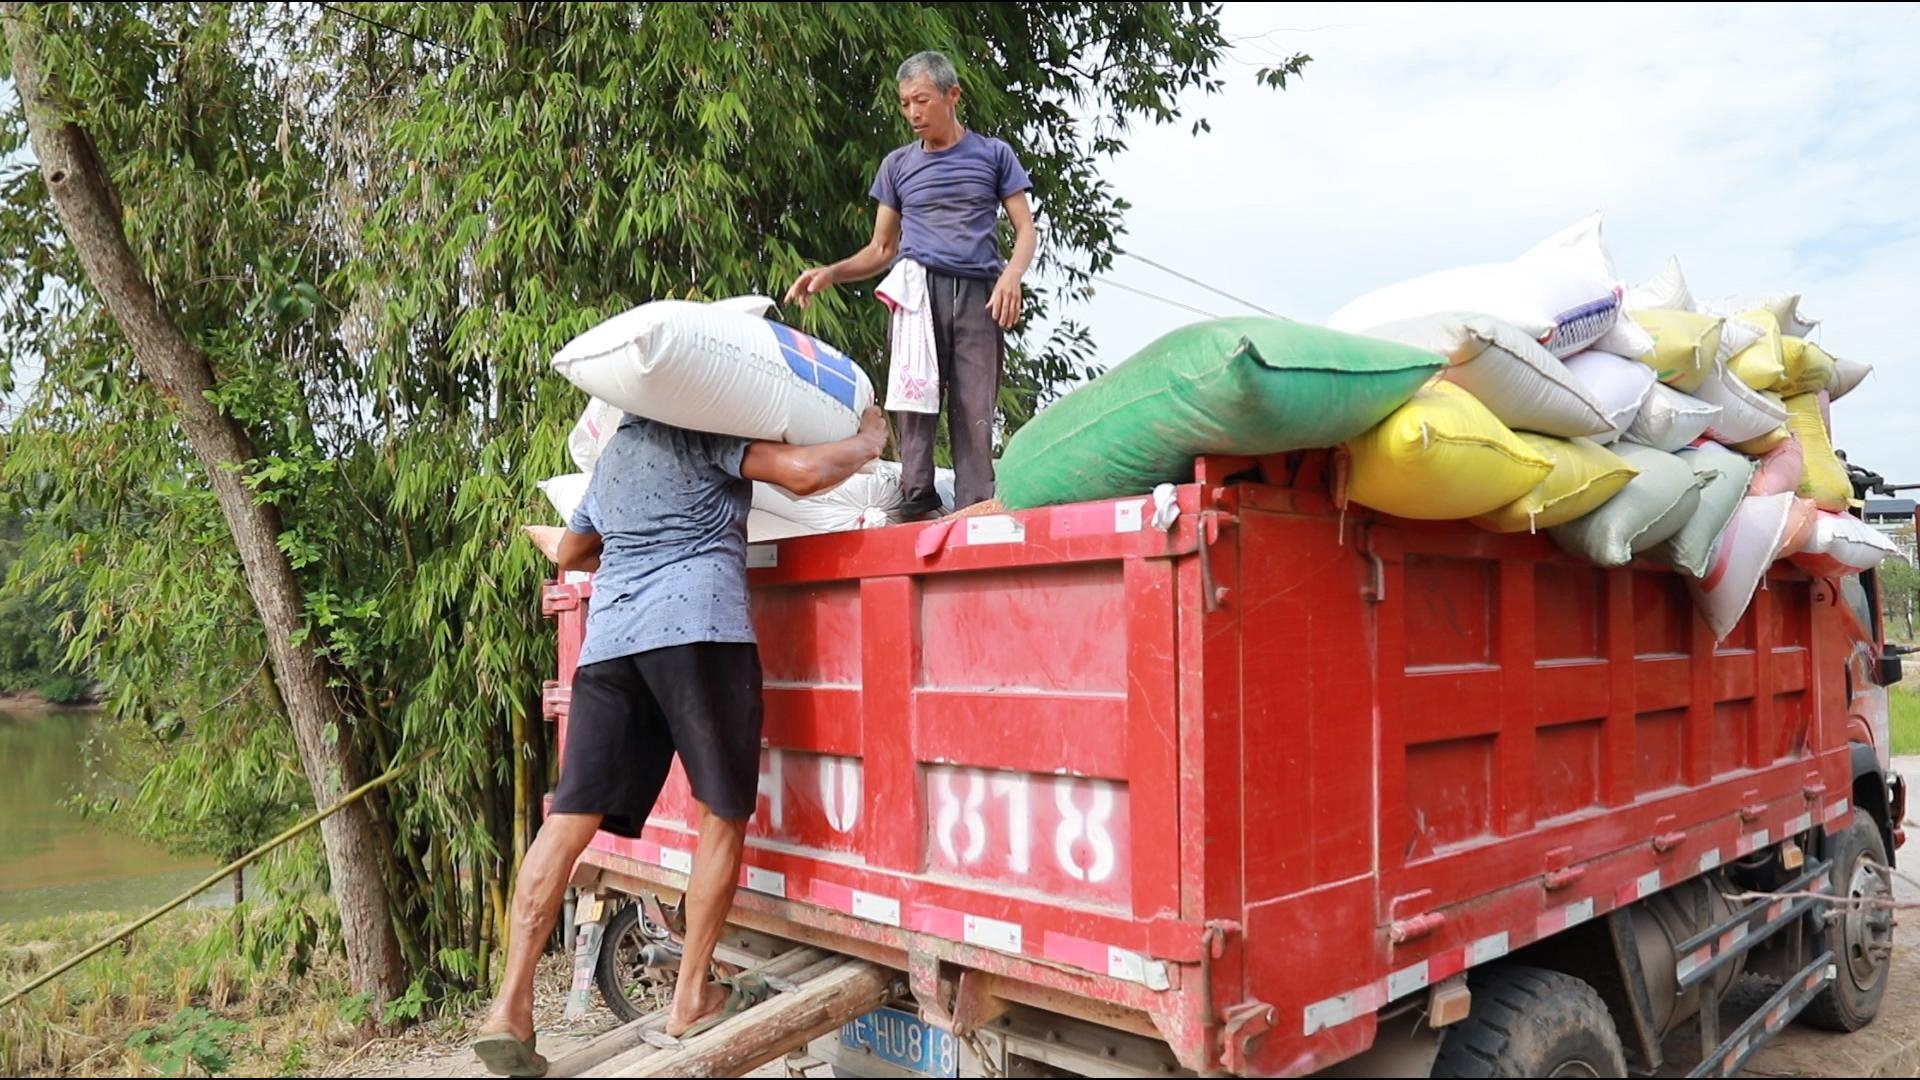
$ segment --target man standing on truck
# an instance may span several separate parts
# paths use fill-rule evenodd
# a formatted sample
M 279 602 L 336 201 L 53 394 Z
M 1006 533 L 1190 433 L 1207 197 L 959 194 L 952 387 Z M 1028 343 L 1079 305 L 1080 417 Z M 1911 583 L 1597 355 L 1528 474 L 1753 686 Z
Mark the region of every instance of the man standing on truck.
M 954 65 L 939 52 L 922 52 L 910 58 L 896 71 L 900 106 L 917 139 L 891 152 L 880 165 L 869 193 L 878 204 L 873 238 L 863 249 L 841 262 L 804 271 L 785 297 L 805 308 L 813 296 L 835 284 L 862 281 L 891 268 L 892 272 L 875 291 L 894 312 L 887 409 L 895 413 L 901 439 L 903 519 L 910 520 L 939 512 L 933 455 L 942 401 L 946 402 L 955 474 L 955 505 L 964 507 L 993 498 L 992 438 L 1005 355 L 1004 332 L 1019 322 L 1022 279 L 1034 257 L 1037 239 L 1027 193 L 1032 183 L 1017 155 L 1004 141 L 967 130 L 957 116 L 961 93 Z M 998 212 L 1003 206 L 1017 233 L 1011 258 L 1002 260 L 997 243 Z
M 599 828 L 624 837 L 639 837 L 678 753 L 700 809 L 699 836 L 689 883 L 683 956 L 666 1032 L 676 1038 L 695 1034 L 762 1000 L 768 989 L 756 980 L 711 985 L 706 974 L 740 874 L 746 825 L 757 805 L 762 717 L 762 670 L 749 612 L 745 554 L 752 481 L 770 482 L 802 496 L 833 487 L 879 456 L 888 438 L 884 413 L 869 407 L 856 436 L 827 445 L 797 446 L 696 433 L 627 414 L 603 452 L 586 493 L 560 540 L 555 560 L 561 570 L 595 574 L 586 630 L 572 685 L 568 737 L 552 809 L 525 857 L 512 906 L 512 934 L 499 995 L 473 1049 L 495 1074 L 542 1076 L 547 1064 L 534 1048 L 533 983 L 537 959 L 561 906 L 572 868 Z

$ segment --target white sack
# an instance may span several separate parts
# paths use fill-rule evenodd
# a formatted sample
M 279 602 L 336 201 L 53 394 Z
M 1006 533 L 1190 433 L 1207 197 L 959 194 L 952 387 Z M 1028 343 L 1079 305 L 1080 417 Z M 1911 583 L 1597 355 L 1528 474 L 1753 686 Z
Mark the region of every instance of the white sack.
M 1721 408 L 1664 385 L 1656 384 L 1640 412 L 1623 436 L 1628 441 L 1672 453 L 1685 449 L 1702 436 L 1720 416 Z
M 1600 217 L 1596 214 L 1550 237 L 1512 262 L 1474 265 L 1443 270 L 1383 287 L 1352 301 L 1327 320 L 1329 328 L 1359 334 L 1370 328 L 1420 316 L 1462 311 L 1482 313 L 1519 328 L 1558 357 L 1567 358 L 1587 348 L 1611 329 L 1620 315 L 1624 290 L 1616 281 L 1601 236 Z
M 1510 429 L 1567 438 L 1604 434 L 1613 428 L 1600 403 L 1561 360 L 1516 327 L 1483 315 L 1457 313 L 1417 317 L 1371 328 L 1366 335 L 1409 345 L 1448 357 L 1451 362 L 1439 376 L 1466 389 Z
M 810 445 L 846 439 L 857 433 L 863 413 L 875 400 L 870 379 L 850 357 L 820 340 L 750 312 L 766 300 L 754 296 L 717 303 L 671 300 L 647 302 L 609 319 L 571 340 L 554 358 L 554 367 L 574 386 L 614 408 L 682 428 L 743 438 Z
M 1685 577 L 1697 607 L 1714 632 L 1717 643 L 1726 639 L 1744 616 L 1757 587 L 1771 565 L 1788 529 L 1794 496 L 1790 493 L 1746 497 L 1716 542 L 1712 564 L 1702 578 Z
M 1706 433 L 1721 443 L 1737 444 L 1760 438 L 1776 430 L 1786 422 L 1787 410 L 1766 395 L 1749 387 L 1722 363 L 1718 363 L 1715 370 L 1692 395 L 1699 400 L 1719 407 L 1720 412 Z
M 1646 364 L 1605 352 L 1589 350 L 1567 359 L 1564 364 L 1600 406 L 1608 423 L 1608 430 L 1593 437 L 1597 443 L 1608 444 L 1621 437 L 1637 418 L 1657 381 L 1657 373 Z

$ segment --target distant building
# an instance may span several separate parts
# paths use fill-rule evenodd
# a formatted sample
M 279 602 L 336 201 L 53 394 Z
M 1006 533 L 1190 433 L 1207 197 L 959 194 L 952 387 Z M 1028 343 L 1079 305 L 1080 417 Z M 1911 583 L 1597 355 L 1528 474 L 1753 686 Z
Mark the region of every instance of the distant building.
M 1916 501 L 1911 499 L 1886 499 L 1882 500 L 1868 500 L 1865 507 L 1864 519 L 1895 541 L 1909 561 L 1916 561 Z

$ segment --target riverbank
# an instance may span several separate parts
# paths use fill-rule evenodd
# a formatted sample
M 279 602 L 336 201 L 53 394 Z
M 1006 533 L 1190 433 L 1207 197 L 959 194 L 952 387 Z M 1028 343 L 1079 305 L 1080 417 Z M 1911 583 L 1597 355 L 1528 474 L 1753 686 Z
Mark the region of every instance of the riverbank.
M 262 938 L 303 926 L 318 933 L 317 908 L 252 909 L 244 906 L 222 910 L 185 909 L 115 945 L 0 1013 L 0 1067 L 7 1076 L 249 1075 L 300 1076 L 347 1055 L 360 1043 L 357 1026 L 364 1010 L 356 1011 L 333 942 L 315 941 L 277 961 L 263 959 Z M 17 987 L 71 958 L 138 915 L 130 912 L 95 912 L 0 925 L 0 986 Z
M 295 960 L 263 965 L 253 961 L 256 932 L 282 933 L 308 915 L 300 908 L 256 909 L 243 906 L 222 911 L 178 910 L 0 1014 L 0 1075 L 32 1077 L 224 1075 L 305 1076 L 485 1076 L 485 1071 L 467 1045 L 484 1015 L 486 1002 L 474 994 L 446 1013 L 390 1036 L 370 1037 L 332 941 L 313 943 L 310 968 Z M 0 926 L 0 986 L 18 986 L 63 962 L 137 916 L 133 913 L 97 913 Z M 589 1015 L 572 1025 L 564 1019 L 572 959 L 554 952 L 543 958 L 535 987 L 543 1050 L 562 1051 L 618 1024 L 595 994 Z M 181 1072 L 181 1054 L 194 1062 Z
M 100 702 L 90 693 L 77 700 L 67 701 L 55 701 L 37 691 L 17 692 L 0 692 L 0 712 L 10 712 L 24 714 L 66 710 L 94 710 L 99 708 Z

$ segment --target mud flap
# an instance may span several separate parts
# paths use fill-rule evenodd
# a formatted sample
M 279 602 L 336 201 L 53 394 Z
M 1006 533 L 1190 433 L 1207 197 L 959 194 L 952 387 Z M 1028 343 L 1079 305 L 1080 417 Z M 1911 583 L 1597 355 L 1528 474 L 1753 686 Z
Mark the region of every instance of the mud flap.
M 569 1023 L 584 1019 L 590 1010 L 595 971 L 612 908 L 594 892 L 583 892 L 579 898 L 575 924 L 574 959 L 571 984 L 565 1016 Z

